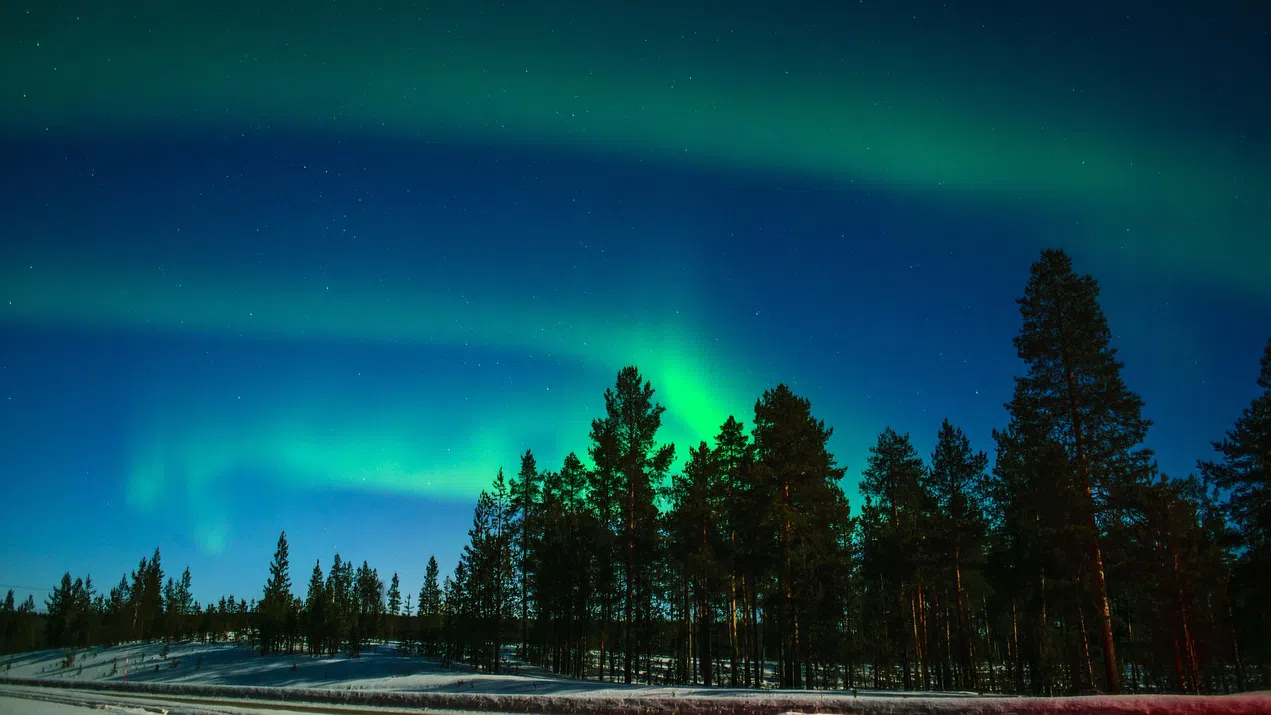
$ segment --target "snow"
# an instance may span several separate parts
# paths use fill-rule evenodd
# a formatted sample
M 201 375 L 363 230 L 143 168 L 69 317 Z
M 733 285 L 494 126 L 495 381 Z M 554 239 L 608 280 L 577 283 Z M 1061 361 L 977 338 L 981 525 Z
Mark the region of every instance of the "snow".
M 90 711 L 88 707 L 20 698 L 0 697 L 0 713 L 21 713 L 25 715 L 87 715 Z
M 160 656 L 162 645 L 132 645 L 81 651 L 70 668 L 62 669 L 63 651 L 43 651 L 0 658 L 0 681 L 117 691 L 319 702 L 338 705 L 420 708 L 424 707 L 507 712 L 604 713 L 620 712 L 710 714 L 729 712 L 774 714 L 783 712 L 966 713 L 1237 713 L 1271 712 L 1271 692 L 1234 696 L 1102 696 L 1050 699 L 985 696 L 963 693 L 916 693 L 863 691 L 857 696 L 841 692 L 811 691 L 761 691 L 723 688 L 636 686 L 566 679 L 531 669 L 508 675 L 479 674 L 463 668 L 445 669 L 432 660 L 397 656 L 392 646 L 372 647 L 359 658 L 291 656 L 261 657 L 249 649 L 223 644 L 173 644 L 166 659 Z M 124 686 L 125 658 L 128 671 Z

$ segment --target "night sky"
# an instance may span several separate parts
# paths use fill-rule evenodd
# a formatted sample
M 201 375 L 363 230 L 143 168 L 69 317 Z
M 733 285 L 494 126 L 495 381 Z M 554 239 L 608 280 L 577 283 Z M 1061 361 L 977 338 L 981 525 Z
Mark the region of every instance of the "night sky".
M 295 583 L 335 552 L 402 575 L 404 591 L 417 592 L 430 553 L 449 571 L 465 539 L 475 494 L 529 447 L 552 469 L 570 449 L 585 453 L 589 424 L 620 367 L 637 364 L 667 407 L 664 435 L 683 454 L 733 414 L 749 423 L 758 394 L 784 380 L 837 430 L 832 441 L 851 500 L 867 448 L 885 425 L 909 432 L 925 454 L 946 416 L 989 452 L 1020 366 L 1011 344 L 1028 267 L 1042 247 L 1061 247 L 1098 279 L 1129 387 L 1143 395 L 1161 468 L 1185 475 L 1252 398 L 1261 349 L 1271 330 L 1271 39 L 1262 2 L 670 2 L 259 2 L 6 2 L 0 4 L 0 470 L 6 506 L 0 519 L 0 584 L 48 588 L 68 569 L 106 588 L 159 544 L 169 573 L 191 565 L 196 597 L 259 596 L 278 530 L 288 530 Z

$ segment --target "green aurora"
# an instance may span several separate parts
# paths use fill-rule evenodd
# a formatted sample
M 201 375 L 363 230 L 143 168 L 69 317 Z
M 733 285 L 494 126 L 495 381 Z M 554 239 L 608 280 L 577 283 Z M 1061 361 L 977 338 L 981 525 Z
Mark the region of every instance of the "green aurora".
M 1227 136 L 1191 134 L 1180 124 L 1130 109 L 1115 85 L 1086 74 L 1079 101 L 1065 73 L 1036 74 L 1011 64 L 1007 50 L 958 51 L 933 40 L 939 30 L 871 41 L 867 27 L 820 32 L 807 44 L 766 34 L 763 19 L 740 9 L 711 16 L 678 16 L 668 3 L 596 3 L 573 9 L 526 3 L 486 14 L 463 2 L 440 2 L 418 12 L 338 0 L 291 12 L 278 3 L 131 3 L 128 14 L 107 3 L 73 3 L 25 10 L 12 3 L 0 11 L 1 131 L 20 136 L 96 133 L 225 134 L 271 129 L 394 139 L 524 145 L 704 167 L 722 167 L 867 187 L 940 205 L 1038 213 L 1072 225 L 1072 240 L 1107 263 L 1134 267 L 1159 278 L 1222 285 L 1261 300 L 1271 300 L 1271 171 Z M 600 414 L 600 392 L 622 364 L 638 364 L 668 408 L 666 438 L 680 449 L 712 437 L 729 413 L 748 420 L 752 402 L 773 376 L 749 366 L 741 351 L 707 337 L 704 327 L 672 315 L 632 325 L 600 318 L 604 305 L 467 301 L 427 287 L 382 292 L 351 285 L 334 301 L 317 285 L 195 277 L 180 285 L 104 260 L 80 264 L 54 253 L 25 248 L 14 253 L 32 263 L 0 262 L 0 320 L 9 323 L 218 336 L 480 347 L 554 355 L 599 378 L 594 395 L 580 396 L 560 413 L 514 418 L 560 424 L 559 445 L 585 450 L 587 420 Z M 227 408 L 168 420 L 160 403 L 138 424 L 128 498 L 139 508 L 153 507 L 181 474 L 204 548 L 222 549 L 230 523 L 217 515 L 217 478 L 239 469 L 260 469 L 308 486 L 469 498 L 523 450 L 499 425 L 475 426 L 451 446 L 463 457 L 439 459 L 426 434 L 435 421 L 406 398 L 350 426 L 350 419 L 294 394 L 290 404 L 236 416 Z M 37 246 L 49 237 L 24 232 L 12 245 Z
M 131 15 L 94 2 L 6 13 L 13 39 L 0 44 L 0 93 L 10 102 L 0 127 L 23 132 L 158 130 L 177 133 L 249 126 L 376 134 L 406 139 L 434 136 L 518 144 L 548 144 L 598 152 L 825 177 L 948 202 L 1045 211 L 1071 220 L 1075 239 L 1111 261 L 1147 267 L 1168 279 L 1195 273 L 1267 298 L 1264 264 L 1271 261 L 1271 178 L 1255 152 L 1241 151 L 1240 138 L 1190 133 L 1169 117 L 1130 107 L 1133 91 L 1096 72 L 1039 71 L 1014 55 L 1021 45 L 949 47 L 937 17 L 907 33 L 874 38 L 868 25 L 809 29 L 806 37 L 766 30 L 766 9 L 722 9 L 705 2 L 697 12 L 666 3 L 521 4 L 486 12 L 465 1 L 369 7 L 349 2 L 319 2 L 299 12 L 277 5 L 139 3 Z M 1198 240 L 1215 246 L 1203 256 L 1187 251 Z

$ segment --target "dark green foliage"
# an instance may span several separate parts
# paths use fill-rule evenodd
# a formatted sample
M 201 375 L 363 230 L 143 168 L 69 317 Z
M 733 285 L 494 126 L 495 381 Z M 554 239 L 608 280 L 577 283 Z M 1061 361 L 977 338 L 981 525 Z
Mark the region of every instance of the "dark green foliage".
M 860 518 L 862 611 L 864 645 L 873 655 L 873 666 L 876 680 L 883 669 L 899 669 L 902 687 L 909 689 L 915 686 L 915 669 L 921 673 L 927 662 L 923 652 L 923 624 L 917 619 L 926 584 L 922 580 L 924 569 L 930 570 L 932 563 L 926 538 L 934 503 L 922 486 L 925 473 L 922 461 L 907 435 L 900 435 L 888 427 L 879 436 L 870 453 L 860 484 L 863 501 Z
M 319 561 L 315 561 L 315 565 L 309 583 L 303 608 L 305 629 L 308 652 L 312 655 L 320 655 L 335 649 L 331 645 L 329 635 L 329 621 L 333 617 L 329 598 L 330 594 L 324 583 L 324 577 Z
M 848 570 L 849 513 L 847 500 L 838 483 L 844 473 L 826 447 L 833 430 L 812 415 L 809 401 L 792 393 L 784 384 L 765 393 L 755 406 L 754 441 L 754 480 L 760 491 L 768 496 L 766 508 L 759 516 L 759 526 L 772 550 L 769 561 L 776 587 L 764 609 L 772 614 L 777 630 L 780 687 L 799 688 L 813 679 L 813 661 L 824 662 L 824 654 L 837 652 L 837 632 L 843 621 Z
M 1037 608 L 1046 609 L 1059 597 L 1067 608 L 1063 631 L 1077 630 L 1078 637 L 1059 646 L 1080 655 L 1058 657 L 1089 663 L 1092 650 L 1099 650 L 1105 690 L 1118 692 L 1122 673 L 1115 652 L 1115 627 L 1111 608 L 1117 586 L 1108 587 L 1104 537 L 1110 524 L 1135 512 L 1134 495 L 1152 472 L 1151 454 L 1141 446 L 1150 422 L 1141 416 L 1142 400 L 1124 385 L 1107 321 L 1098 304 L 1098 288 L 1093 278 L 1074 273 L 1069 257 L 1061 251 L 1047 250 L 1033 266 L 1022 298 L 1018 300 L 1023 326 L 1013 342 L 1028 371 L 1017 379 L 1013 399 L 1006 405 L 1012 424 L 999 435 L 999 461 L 1023 461 L 1027 471 L 1040 455 L 1051 468 L 1033 472 L 1033 479 L 1049 482 L 1054 503 L 1068 510 L 1069 518 L 1056 527 L 1058 536 L 1069 548 L 1051 551 L 1052 562 L 1039 564 L 1042 570 L 1033 574 L 1038 590 Z M 1045 670 L 1051 640 L 1039 625 L 1038 669 Z M 1075 674 L 1091 670 L 1084 665 L 1073 665 L 1073 688 L 1081 690 L 1094 686 Z M 1099 636 L 1090 645 L 1086 625 L 1095 624 Z M 1036 614 L 1053 623 L 1045 609 Z
M 285 650 L 289 653 L 293 652 L 298 632 L 297 606 L 291 590 L 291 582 L 289 574 L 289 552 L 285 531 L 279 537 L 274 555 L 269 568 L 269 576 L 264 589 L 264 594 L 256 612 L 261 654 L 278 654 Z
M 435 658 L 440 655 L 440 642 L 442 631 L 442 591 L 439 582 L 439 568 L 435 557 L 430 557 L 426 568 L 425 579 L 419 594 L 419 607 L 420 639 L 425 655 Z
M 387 594 L 387 606 L 384 616 L 383 633 L 387 641 L 393 639 L 397 631 L 397 624 L 401 616 L 402 602 L 398 575 L 395 571 L 392 576 Z
M 72 579 L 69 572 L 63 576 L 60 584 L 53 589 L 45 604 L 47 616 L 45 623 L 47 642 L 51 647 L 71 649 L 90 645 L 89 629 L 93 615 L 91 595 L 85 587 L 82 579 Z
M 929 558 L 927 566 L 933 595 L 942 607 L 933 610 L 931 628 L 924 634 L 928 640 L 928 660 L 934 664 L 940 688 L 974 689 L 978 687 L 976 652 L 982 649 L 972 616 L 974 605 L 988 594 L 983 573 L 988 523 L 984 510 L 984 489 L 988 459 L 984 452 L 973 452 L 969 439 L 962 431 L 944 419 L 937 437 L 937 443 L 923 481 L 923 491 L 929 508 L 925 552 Z
M 521 458 L 520 469 L 509 485 L 510 497 L 510 512 L 514 568 L 518 582 L 516 597 L 519 610 L 520 630 L 520 652 L 523 658 L 528 655 L 530 614 L 532 602 L 531 585 L 534 581 L 533 573 L 536 567 L 532 544 L 541 538 L 541 502 L 542 480 L 532 451 L 527 450 Z
M 605 625 L 618 616 L 618 639 L 622 649 L 623 682 L 630 683 L 639 657 L 647 653 L 653 634 L 654 565 L 658 555 L 658 512 L 654 502 L 655 490 L 664 480 L 674 457 L 674 445 L 657 445 L 655 440 L 665 408 L 653 401 L 654 389 L 640 375 L 636 367 L 625 367 L 618 373 L 616 386 L 605 391 L 605 416 L 592 421 L 590 454 L 595 465 L 592 492 L 598 517 L 613 533 L 600 546 L 610 553 L 603 566 L 602 587 L 616 586 L 617 603 L 606 602 L 602 619 Z
M 1271 619 L 1266 604 L 1271 601 L 1271 340 L 1267 341 L 1261 361 L 1257 385 L 1261 391 L 1244 410 L 1223 440 L 1214 444 L 1222 459 L 1216 461 L 1204 461 L 1199 466 L 1201 473 L 1227 496 L 1224 512 L 1234 528 L 1234 541 L 1239 554 L 1232 567 L 1232 588 L 1233 610 L 1239 623 L 1243 647 L 1261 663 L 1271 659 Z
M 505 620 L 511 616 L 515 591 L 513 561 L 514 532 L 511 527 L 509 498 L 503 472 L 499 470 L 490 491 L 483 491 L 478 498 L 469 535 L 469 543 L 464 549 L 446 595 L 447 614 L 453 627 L 450 632 L 457 638 L 449 644 L 449 659 L 467 660 L 477 667 L 490 672 L 499 672 L 502 664 L 501 650 Z

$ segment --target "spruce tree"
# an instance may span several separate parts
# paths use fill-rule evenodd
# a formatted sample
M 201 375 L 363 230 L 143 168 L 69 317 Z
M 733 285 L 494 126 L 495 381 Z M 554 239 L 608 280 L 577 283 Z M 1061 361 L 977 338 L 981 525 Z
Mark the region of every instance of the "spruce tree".
M 1109 507 L 1147 478 L 1151 470 L 1150 453 L 1141 446 L 1150 422 L 1141 416 L 1142 400 L 1124 385 L 1120 373 L 1122 366 L 1111 343 L 1111 331 L 1098 302 L 1098 287 L 1092 276 L 1075 274 L 1069 257 L 1061 250 L 1046 250 L 1033 266 L 1023 296 L 1018 300 L 1023 326 L 1013 342 L 1028 371 L 1016 380 L 1014 397 L 1007 407 L 1012 423 L 1024 426 L 1027 432 L 1062 447 L 1075 473 L 1077 517 L 1087 531 L 1083 538 L 1089 562 L 1077 571 L 1090 574 L 1094 581 L 1097 619 L 1102 642 L 1105 689 L 1111 693 L 1120 691 L 1120 679 L 1101 534 L 1108 519 L 1114 518 Z

